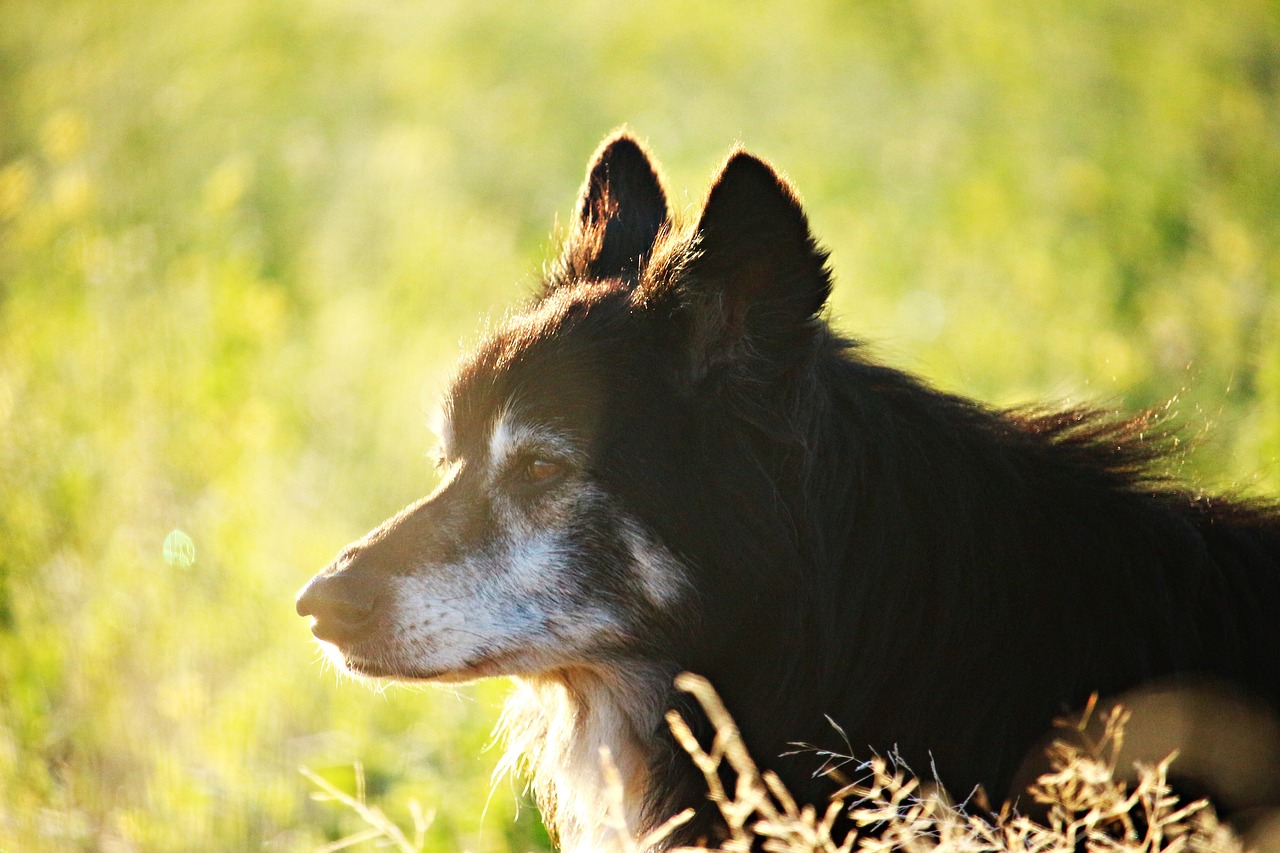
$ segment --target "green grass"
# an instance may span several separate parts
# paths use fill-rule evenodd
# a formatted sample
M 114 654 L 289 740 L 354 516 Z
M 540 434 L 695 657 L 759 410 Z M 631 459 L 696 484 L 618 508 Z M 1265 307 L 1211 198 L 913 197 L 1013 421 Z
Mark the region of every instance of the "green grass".
M 797 182 L 838 273 L 833 320 L 946 387 L 1005 404 L 1046 397 L 1136 408 L 1169 401 L 1196 448 L 1183 467 L 1203 483 L 1280 493 L 1280 13 L 1272 2 L 807 3 L 790 10 L 762 3 L 539 4 L 316 0 L 151 3 L 9 0 L 0 7 L 0 848 L 11 850 L 307 850 L 360 828 L 356 816 L 310 800 L 301 764 L 354 791 L 353 762 L 364 764 L 369 799 L 408 827 L 410 798 L 435 811 L 427 850 L 526 850 L 546 845 L 530 807 L 515 818 L 518 786 L 500 782 L 485 812 L 495 754 L 482 751 L 504 687 L 372 692 L 324 668 L 291 602 L 296 589 L 346 542 L 432 486 L 426 415 L 466 340 L 528 291 L 551 252 L 550 223 L 567 218 L 588 155 L 605 132 L 626 121 L 653 144 L 682 207 L 697 205 L 712 169 L 735 139 L 773 160 Z M 165 538 L 176 528 L 191 537 L 196 560 L 165 559 Z

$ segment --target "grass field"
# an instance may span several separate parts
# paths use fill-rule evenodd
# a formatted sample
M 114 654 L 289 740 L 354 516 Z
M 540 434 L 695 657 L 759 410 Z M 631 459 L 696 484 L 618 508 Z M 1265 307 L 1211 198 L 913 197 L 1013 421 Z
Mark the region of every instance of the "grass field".
M 1280 7 L 1271 2 L 918 0 L 912 3 L 541 3 L 298 0 L 171 3 L 5 0 L 0 3 L 0 850 L 310 850 L 359 827 L 349 811 L 309 800 L 303 765 L 351 791 L 354 761 L 364 764 L 370 799 L 407 824 L 410 798 L 435 811 L 427 850 L 541 850 L 547 839 L 515 783 L 488 779 L 498 756 L 483 749 L 505 687 L 371 691 L 326 669 L 292 603 L 297 588 L 345 543 L 432 486 L 427 415 L 464 343 L 533 288 L 599 138 L 624 121 L 647 139 L 667 167 L 678 206 L 697 205 L 713 168 L 736 139 L 780 165 L 799 186 L 838 275 L 831 318 L 896 363 L 991 402 L 1090 401 L 1132 409 L 1167 405 L 1189 440 L 1183 473 L 1218 488 L 1280 494 Z

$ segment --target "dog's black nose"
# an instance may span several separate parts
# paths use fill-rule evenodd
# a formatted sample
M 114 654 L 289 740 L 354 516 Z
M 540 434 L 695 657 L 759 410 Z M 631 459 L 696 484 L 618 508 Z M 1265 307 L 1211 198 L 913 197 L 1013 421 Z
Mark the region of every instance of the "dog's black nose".
M 333 574 L 322 574 L 313 578 L 301 592 L 295 602 L 298 615 L 315 617 L 311 632 L 319 639 L 337 643 L 354 639 L 364 633 L 372 619 L 374 604 L 368 585 L 342 570 Z

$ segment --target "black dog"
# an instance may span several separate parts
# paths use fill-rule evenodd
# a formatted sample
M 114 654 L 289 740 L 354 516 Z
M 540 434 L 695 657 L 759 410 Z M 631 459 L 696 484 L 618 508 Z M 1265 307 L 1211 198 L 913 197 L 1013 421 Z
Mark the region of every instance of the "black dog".
M 795 192 L 770 166 L 742 151 L 731 153 L 693 224 L 673 224 L 660 178 L 642 147 L 625 133 L 608 138 L 592 163 L 566 247 L 537 298 L 465 361 L 446 403 L 441 487 L 344 551 L 299 597 L 298 609 L 355 673 L 397 679 L 464 680 L 505 674 L 518 680 L 504 720 L 513 754 L 528 765 L 549 823 L 565 845 L 588 850 L 600 844 L 603 815 L 597 747 L 609 745 L 623 775 L 630 828 L 642 833 L 686 805 L 700 813 L 671 843 L 716 833 L 698 775 L 667 734 L 662 712 L 679 703 L 671 678 L 682 669 L 706 674 L 721 692 L 755 755 L 805 800 L 822 801 L 830 785 L 810 777 L 814 761 L 776 758 L 796 740 L 835 746 L 826 716 L 840 724 L 857 756 L 895 749 L 910 767 L 937 775 L 959 797 L 981 783 L 996 797 L 1005 795 L 1022 759 L 1063 710 L 1164 677 L 1211 676 L 1242 685 L 1271 707 L 1280 707 L 1280 512 L 1275 505 L 1204 497 L 1152 473 L 1164 446 L 1145 419 L 1120 420 L 1090 411 L 1002 411 L 947 394 L 872 360 L 820 318 L 830 287 L 826 253 L 815 244 Z

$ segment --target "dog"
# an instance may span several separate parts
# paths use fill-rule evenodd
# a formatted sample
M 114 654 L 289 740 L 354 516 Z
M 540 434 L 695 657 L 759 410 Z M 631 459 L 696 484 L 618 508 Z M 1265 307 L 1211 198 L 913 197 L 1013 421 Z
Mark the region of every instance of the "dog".
M 676 222 L 659 171 L 642 143 L 618 131 L 595 153 L 562 249 L 535 297 L 464 359 L 444 403 L 439 487 L 345 549 L 300 592 L 296 607 L 351 672 L 374 678 L 447 683 L 507 675 L 516 682 L 501 722 L 512 758 L 527 768 L 547 824 L 567 850 L 599 849 L 607 832 L 598 748 L 608 746 L 621 776 L 628 831 L 643 835 L 684 807 L 696 815 L 659 846 L 717 837 L 717 816 L 698 773 L 668 734 L 663 712 L 680 708 L 704 737 L 705 723 L 672 686 L 681 670 L 702 673 L 718 688 L 753 753 L 804 802 L 823 803 L 832 785 L 788 745 L 799 741 L 866 756 L 890 751 L 962 796 L 977 787 L 1005 797 L 1024 757 L 1062 711 L 1157 680 L 1211 678 L 1238 685 L 1265 708 L 1280 708 L 1280 509 L 1273 503 L 1203 496 L 1157 473 L 1170 444 L 1148 416 L 1126 419 L 1091 410 L 996 409 L 940 390 L 877 361 L 823 319 L 832 276 L 794 189 L 771 165 L 739 148 L 731 151 L 693 222 Z

